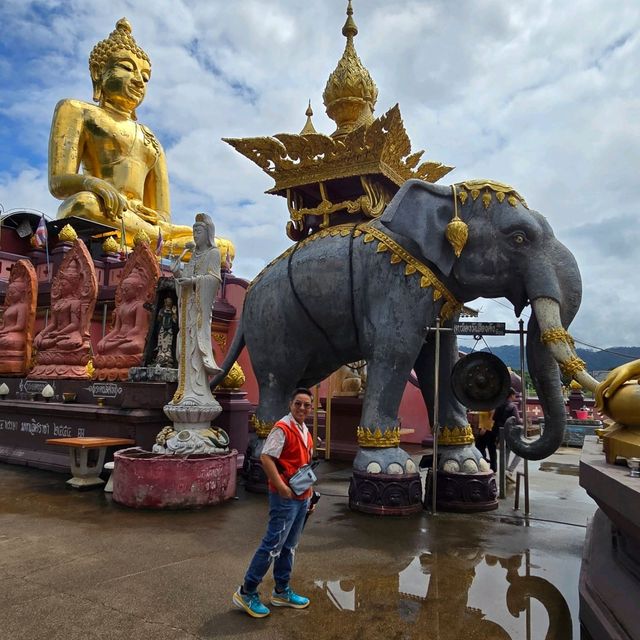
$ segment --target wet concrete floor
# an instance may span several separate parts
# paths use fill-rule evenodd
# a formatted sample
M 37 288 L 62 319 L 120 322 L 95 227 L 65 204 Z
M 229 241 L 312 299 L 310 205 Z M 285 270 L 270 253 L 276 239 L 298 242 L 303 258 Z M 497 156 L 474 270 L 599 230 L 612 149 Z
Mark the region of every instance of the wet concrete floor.
M 487 640 L 516 639 L 578 640 L 579 636 L 578 607 L 578 577 L 586 525 L 596 506 L 578 485 L 579 449 L 563 449 L 542 463 L 531 463 L 531 518 L 513 510 L 513 484 L 497 511 L 471 515 L 424 512 L 408 518 L 379 518 L 349 511 L 346 500 L 350 465 L 326 462 L 319 469 L 321 500 L 304 533 L 298 552 L 292 586 L 313 600 L 308 610 L 276 609 L 267 619 L 255 620 L 231 606 L 231 597 L 263 532 L 267 514 L 266 497 L 238 490 L 238 499 L 201 511 L 156 512 L 131 510 L 113 503 L 101 490 L 79 492 L 67 489 L 62 475 L 0 463 L 0 637 L 4 639 L 200 639 L 209 638 L 364 639 Z M 266 597 L 274 584 L 269 576 L 261 591 Z

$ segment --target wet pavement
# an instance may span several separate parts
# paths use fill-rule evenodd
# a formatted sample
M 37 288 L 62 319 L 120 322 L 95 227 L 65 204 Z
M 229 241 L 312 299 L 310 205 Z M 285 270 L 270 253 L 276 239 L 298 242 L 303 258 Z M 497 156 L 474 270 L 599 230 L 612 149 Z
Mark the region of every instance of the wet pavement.
M 406 518 L 380 518 L 349 511 L 346 500 L 350 465 L 325 462 L 319 468 L 321 502 L 308 524 L 299 547 L 292 586 L 313 600 L 307 610 L 276 609 L 267 619 L 254 620 L 232 606 L 231 597 L 264 530 L 267 512 L 266 497 L 238 489 L 238 499 L 205 510 L 165 512 L 135 511 L 118 505 L 99 489 L 80 493 L 66 488 L 63 475 L 0 463 L 0 637 L 4 639 L 185 639 L 206 638 L 367 639 L 484 640 L 519 639 L 578 640 L 578 578 L 587 521 L 597 508 L 578 484 L 579 449 L 566 448 L 541 463 L 531 463 L 531 517 L 513 510 L 514 485 L 496 511 L 470 515 L 425 512 Z M 263 596 L 269 594 L 273 581 L 268 577 L 262 587 Z

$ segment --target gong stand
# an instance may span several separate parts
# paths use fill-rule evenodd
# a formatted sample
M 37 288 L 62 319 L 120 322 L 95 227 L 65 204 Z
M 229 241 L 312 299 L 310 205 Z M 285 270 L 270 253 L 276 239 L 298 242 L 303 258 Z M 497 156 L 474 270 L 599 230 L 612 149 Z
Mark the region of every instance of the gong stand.
M 439 380 L 440 358 L 440 332 L 452 332 L 454 328 L 441 326 L 441 320 L 438 316 L 434 327 L 425 327 L 426 332 L 435 331 L 434 393 L 432 433 L 433 437 L 433 460 L 431 470 L 431 487 L 432 491 L 431 506 L 431 515 L 437 515 L 437 468 L 439 421 Z M 520 368 L 522 376 L 521 411 L 525 435 L 527 435 L 527 398 L 526 379 L 524 371 L 524 337 L 526 333 L 524 326 L 524 321 L 520 318 L 518 330 L 505 329 L 504 334 L 519 334 L 520 360 Z M 505 466 L 506 446 L 503 427 L 500 431 L 499 498 L 503 499 L 506 497 Z M 530 515 L 528 460 L 523 459 L 524 467 L 524 484 L 525 516 Z M 482 334 L 474 334 L 476 342 L 484 338 Z

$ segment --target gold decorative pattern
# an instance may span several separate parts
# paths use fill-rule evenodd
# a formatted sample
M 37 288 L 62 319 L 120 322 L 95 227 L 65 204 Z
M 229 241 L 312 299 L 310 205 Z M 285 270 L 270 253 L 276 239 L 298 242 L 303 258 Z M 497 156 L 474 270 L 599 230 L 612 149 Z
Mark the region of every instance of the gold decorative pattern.
M 367 127 L 361 127 L 337 141 L 323 134 L 279 134 L 273 137 L 266 137 L 235 139 L 229 138 L 223 139 L 240 153 L 255 163 L 274 179 L 276 185 L 266 193 L 285 195 L 288 188 L 354 176 L 373 174 L 382 174 L 399 187 L 408 179 L 415 178 L 434 183 L 454 168 L 440 163 L 428 161 L 418 165 L 424 151 L 411 153 L 411 144 L 403 124 L 398 104 Z
M 403 261 L 406 265 L 405 270 L 405 276 L 420 274 L 420 284 L 421 288 L 433 287 L 433 301 L 444 298 L 445 302 L 440 313 L 442 320 L 449 319 L 462 309 L 462 306 L 429 268 L 417 259 L 382 231 L 370 225 L 359 225 L 359 230 L 366 230 L 364 238 L 365 243 L 376 239 L 387 247 L 391 253 L 391 264 L 397 264 Z
M 477 200 L 481 195 L 481 200 L 485 209 L 488 209 L 494 196 L 500 204 L 506 199 L 510 206 L 515 207 L 519 204 L 528 209 L 529 207 L 524 199 L 513 187 L 499 182 L 488 180 L 473 180 L 460 183 L 456 185 L 458 189 L 458 198 L 463 206 L 467 201 L 470 194 L 472 201 Z
M 362 63 L 356 52 L 353 40 L 358 32 L 353 16 L 353 9 L 349 0 L 347 11 L 347 19 L 341 32 L 347 39 L 344 52 L 335 69 L 330 75 L 323 93 L 323 101 L 326 108 L 327 115 L 336 122 L 337 128 L 331 137 L 340 137 L 363 125 L 369 125 L 373 120 L 373 112 L 378 95 L 378 90 L 369 73 Z
M 74 242 L 78 237 L 76 232 L 70 224 L 66 224 L 61 230 L 58 235 L 58 239 L 63 242 L 70 242 L 70 243 Z
M 454 250 L 455 256 L 459 258 L 468 238 L 468 225 L 458 217 L 458 203 L 456 195 L 456 189 L 455 185 L 451 185 L 454 208 L 454 217 L 448 224 L 446 230 L 445 235 Z
M 109 236 L 102 244 L 102 251 L 107 254 L 110 253 L 118 253 L 119 249 L 119 245 L 118 244 L 113 236 Z
M 468 425 L 464 427 L 441 427 L 438 436 L 438 444 L 446 446 L 456 446 L 474 443 L 474 438 L 471 426 Z
M 244 373 L 238 362 L 235 362 L 226 377 L 222 381 L 219 386 L 225 389 L 239 389 L 246 382 L 246 378 Z
M 568 344 L 572 347 L 575 347 L 575 343 L 573 338 L 566 329 L 560 327 L 549 329 L 543 332 L 540 339 L 543 344 L 547 344 L 557 342 L 564 342 Z
M 586 369 L 586 363 L 581 359 L 576 356 L 571 358 L 565 362 L 559 365 L 562 372 L 568 377 L 574 378 L 575 374 Z
M 393 447 L 399 446 L 400 442 L 400 427 L 396 427 L 388 428 L 383 431 L 378 426 L 374 429 L 358 426 L 357 431 L 357 438 L 359 446 L 364 447 L 378 448 Z
M 141 243 L 146 243 L 144 244 L 150 245 L 150 239 L 147 233 L 143 229 L 139 229 L 135 235 L 133 241 L 133 245 L 136 246 Z
M 266 438 L 275 425 L 275 421 L 267 421 L 259 420 L 254 414 L 250 420 L 251 425 L 254 427 L 256 434 L 259 438 Z
M 92 358 L 91 360 L 90 358 L 86 366 L 86 371 L 89 378 L 92 378 L 95 371 Z
M 226 350 L 227 342 L 227 334 L 220 332 L 214 332 L 212 335 L 214 341 L 218 344 L 220 348 L 224 351 Z

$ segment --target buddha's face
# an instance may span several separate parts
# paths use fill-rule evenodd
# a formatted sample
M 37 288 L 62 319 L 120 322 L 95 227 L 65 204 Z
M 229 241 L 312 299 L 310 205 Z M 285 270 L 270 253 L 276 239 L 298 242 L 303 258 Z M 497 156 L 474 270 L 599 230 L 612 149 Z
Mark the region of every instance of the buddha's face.
M 17 280 L 12 283 L 9 286 L 6 293 L 6 305 L 12 304 L 20 301 L 26 289 L 25 284 Z
M 128 302 L 134 300 L 142 288 L 142 283 L 138 276 L 131 275 L 123 280 L 122 283 L 121 288 L 123 299 Z
M 129 51 L 121 50 L 115 52 L 108 60 L 101 75 L 102 101 L 129 111 L 135 109 L 143 100 L 146 93 L 146 85 L 150 77 L 150 64 Z

